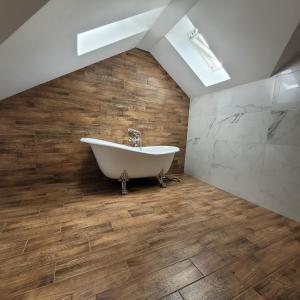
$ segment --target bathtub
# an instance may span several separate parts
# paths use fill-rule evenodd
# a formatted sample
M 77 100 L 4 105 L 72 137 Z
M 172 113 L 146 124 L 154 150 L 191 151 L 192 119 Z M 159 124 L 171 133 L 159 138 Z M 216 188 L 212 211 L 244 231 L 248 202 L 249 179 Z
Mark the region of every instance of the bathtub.
M 91 147 L 100 169 L 108 178 L 121 180 L 122 186 L 122 194 L 127 194 L 126 182 L 131 178 L 157 177 L 162 187 L 166 187 L 163 181 L 164 176 L 169 170 L 173 160 L 175 153 L 179 151 L 179 147 L 169 146 L 160 146 L 134 147 L 91 138 L 81 138 L 81 142 L 89 144 Z

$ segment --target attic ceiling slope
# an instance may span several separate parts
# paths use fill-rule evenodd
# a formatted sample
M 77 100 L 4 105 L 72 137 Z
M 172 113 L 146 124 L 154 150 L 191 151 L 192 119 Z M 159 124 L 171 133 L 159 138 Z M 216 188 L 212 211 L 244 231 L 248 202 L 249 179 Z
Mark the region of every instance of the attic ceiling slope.
M 184 0 L 186 1 L 178 0 L 173 0 L 165 9 L 158 19 L 153 25 L 152 27 L 142 40 L 138 46 L 140 48 L 144 50 L 150 51 L 154 45 L 158 43 L 168 32 L 182 17 L 184 15 L 199 1 L 197 0 Z
M 150 1 L 130 0 L 118 1 L 120 0 L 91 0 L 87 1 L 75 0 L 51 0 L 13 34 L 0 45 L 0 100 L 20 92 L 104 59 L 136 47 L 146 33 L 144 32 L 135 35 L 81 56 L 77 56 L 77 35 L 83 32 L 130 17 L 158 8 L 161 8 L 169 4 L 170 0 L 154 0 Z
M 216 55 L 221 61 L 231 79 L 225 82 L 208 87 L 204 87 L 200 81 L 186 66 L 179 55 L 176 55 L 165 37 L 160 40 L 151 50 L 151 52 L 184 91 L 191 97 L 209 93 L 269 77 L 278 61 L 298 23 L 300 18 L 300 0 L 289 0 L 285 1 L 279 0 L 228 0 L 224 1 L 214 0 L 199 0 L 190 10 L 187 15 L 193 24 L 205 38 Z
M 298 25 L 291 38 L 280 58 L 275 68 L 272 73 L 274 75 L 286 68 L 291 64 L 294 62 L 299 61 L 300 57 L 300 23 L 299 21 Z
M 214 0 L 189 0 L 185 1 L 171 0 L 123 0 L 91 0 L 87 1 L 75 0 L 51 0 L 45 5 L 15 32 L 0 45 L 0 100 L 40 84 L 135 47 L 139 47 L 150 51 L 153 55 L 186 93 L 191 97 L 213 92 L 223 89 L 269 77 L 274 69 L 299 21 L 300 0 L 228 0 L 224 1 Z M 220 83 L 205 87 L 191 68 L 170 43 L 165 36 L 185 15 L 207 41 L 209 46 L 220 61 L 231 79 Z M 146 29 L 98 49 L 79 56 L 77 54 L 77 35 L 82 33 L 160 8 L 162 14 Z
M 16 0 L 1 0 L 0 5 L 0 44 L 14 32 L 33 15 L 44 5 L 50 0 L 28 0 L 24 1 Z

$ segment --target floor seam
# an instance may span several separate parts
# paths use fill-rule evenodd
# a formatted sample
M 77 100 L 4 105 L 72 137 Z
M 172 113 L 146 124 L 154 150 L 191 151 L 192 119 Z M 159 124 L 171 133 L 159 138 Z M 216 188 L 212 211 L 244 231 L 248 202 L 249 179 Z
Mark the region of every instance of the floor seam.
M 178 292 L 183 300 L 185 300 L 185 299 L 180 290 L 178 290 Z
M 203 277 L 205 276 L 203 272 L 196 266 L 192 260 L 192 258 L 195 256 L 193 256 L 188 259 L 195 268 L 200 272 Z
M 299 258 L 300 258 L 300 256 L 298 256 L 281 265 L 270 273 L 264 277 L 258 282 L 260 282 L 264 280 L 270 276 L 275 273 L 284 266 L 291 263 Z M 200 281 L 209 276 L 215 273 L 221 269 L 224 268 L 229 265 L 229 264 L 220 268 L 219 268 L 213 272 L 206 275 L 199 279 L 194 281 L 194 282 L 188 284 L 178 290 L 179 291 L 189 286 L 198 281 Z M 234 299 L 243 293 L 247 290 L 251 288 L 254 288 L 254 285 L 251 285 L 245 289 L 241 292 L 236 295 L 232 298 L 230 299 Z
M 231 201 L 219 199 L 217 204 L 211 204 L 208 200 L 219 195 L 207 189 L 201 189 L 204 196 L 199 198 L 198 193 L 191 197 L 179 194 L 176 189 L 165 192 L 171 195 L 167 198 L 146 196 L 144 201 L 143 190 L 126 200 L 115 197 L 104 197 L 104 204 L 100 201 L 102 195 L 87 192 L 86 202 L 71 202 L 70 209 L 66 210 L 66 216 L 61 219 L 59 215 L 62 210 L 52 206 L 40 212 L 43 218 L 30 217 L 30 209 L 22 215 L 13 209 L 0 226 L 0 235 L 9 239 L 4 248 L 2 263 L 6 266 L 8 280 L 16 278 L 13 272 L 20 270 L 26 278 L 24 282 L 16 282 L 15 286 L 5 286 L 6 279 L 2 284 L 2 288 L 24 293 L 47 286 L 50 282 L 59 283 L 59 293 L 63 293 L 63 287 L 70 283 L 77 282 L 86 291 L 93 283 L 90 278 L 102 279 L 102 271 L 96 271 L 103 268 L 103 274 L 113 274 L 117 279 L 127 277 L 126 281 L 122 280 L 109 286 L 105 295 L 125 294 L 129 298 L 136 292 L 148 296 L 154 294 L 156 299 L 162 299 L 169 296 L 184 300 L 183 293 L 188 299 L 189 291 L 193 291 L 196 298 L 204 294 L 202 287 L 207 284 L 212 296 L 217 292 L 212 282 L 216 277 L 224 276 L 232 278 L 231 282 L 225 281 L 221 288 L 234 299 L 243 293 L 253 295 L 258 288 L 262 294 L 266 291 L 262 288 L 274 277 L 286 270 L 291 270 L 298 264 L 300 244 L 298 226 L 292 221 L 281 222 L 279 218 L 272 220 L 270 211 L 262 214 L 260 208 L 253 210 L 239 202 L 231 207 Z M 149 214 L 139 215 L 136 221 L 127 223 L 126 218 L 121 222 L 120 232 L 94 232 L 89 227 L 99 225 L 113 218 L 115 212 L 121 219 L 123 215 L 119 210 L 140 208 L 154 209 L 155 221 Z M 95 210 L 100 213 L 90 220 L 81 220 L 83 212 Z M 51 225 L 40 231 L 35 230 L 44 222 L 44 217 L 48 218 Z M 69 201 L 76 197 L 66 195 L 63 201 L 63 207 Z M 4 257 L 15 253 L 17 258 L 6 262 Z M 70 218 L 70 232 L 65 230 L 66 223 Z M 102 213 L 100 208 L 105 204 L 108 214 Z M 265 231 L 269 226 L 274 226 L 274 232 Z M 31 266 L 35 273 L 33 280 L 30 275 Z M 6 220 L 9 220 L 7 230 L 3 233 Z M 75 284 L 70 287 L 70 293 L 77 288 Z M 89 226 L 76 228 L 78 223 Z M 52 291 L 52 286 L 45 289 L 47 293 Z M 112 253 L 110 249 L 116 248 L 116 253 Z M 64 236 L 66 243 L 60 243 Z M 287 244 L 287 253 L 283 250 Z M 96 292 L 102 294 L 99 287 Z M 185 193 L 190 189 L 186 189 L 181 192 Z M 240 242 L 241 237 L 246 240 Z M 219 256 L 225 258 L 220 261 Z M 95 273 L 100 277 L 93 277 Z

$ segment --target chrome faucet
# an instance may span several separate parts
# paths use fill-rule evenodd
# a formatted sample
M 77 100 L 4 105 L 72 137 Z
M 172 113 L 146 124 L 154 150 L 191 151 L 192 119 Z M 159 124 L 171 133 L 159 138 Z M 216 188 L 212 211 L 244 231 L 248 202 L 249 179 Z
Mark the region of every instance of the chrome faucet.
M 129 142 L 133 145 L 131 146 L 138 147 L 142 148 L 142 136 L 140 131 L 130 128 L 128 129 L 129 141 Z

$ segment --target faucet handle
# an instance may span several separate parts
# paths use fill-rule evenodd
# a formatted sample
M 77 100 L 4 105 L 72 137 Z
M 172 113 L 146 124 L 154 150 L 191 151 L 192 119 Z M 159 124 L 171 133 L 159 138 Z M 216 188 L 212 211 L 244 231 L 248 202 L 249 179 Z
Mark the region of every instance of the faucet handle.
M 136 136 L 141 136 L 141 132 L 137 130 L 132 128 L 128 128 L 128 133 L 131 137 L 131 135 Z
M 131 142 L 132 143 L 134 147 L 140 146 L 140 148 L 142 144 L 141 137 L 141 132 L 135 129 L 131 128 L 129 128 L 128 131 L 129 138 L 129 142 Z

